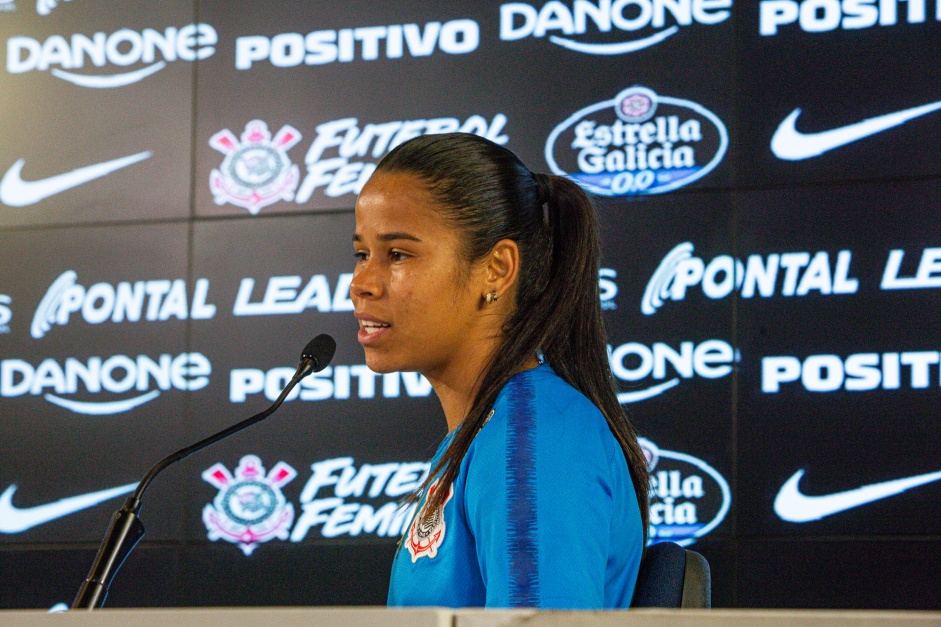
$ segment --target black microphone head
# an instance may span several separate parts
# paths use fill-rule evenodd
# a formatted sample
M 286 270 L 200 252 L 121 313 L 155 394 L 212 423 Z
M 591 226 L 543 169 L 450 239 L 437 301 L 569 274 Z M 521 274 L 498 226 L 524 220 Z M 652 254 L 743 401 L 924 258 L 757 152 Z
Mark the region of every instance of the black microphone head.
M 301 361 L 310 361 L 314 364 L 311 372 L 318 372 L 324 369 L 332 359 L 335 353 L 336 345 L 335 339 L 326 334 L 320 334 L 311 340 L 305 347 L 301 356 Z

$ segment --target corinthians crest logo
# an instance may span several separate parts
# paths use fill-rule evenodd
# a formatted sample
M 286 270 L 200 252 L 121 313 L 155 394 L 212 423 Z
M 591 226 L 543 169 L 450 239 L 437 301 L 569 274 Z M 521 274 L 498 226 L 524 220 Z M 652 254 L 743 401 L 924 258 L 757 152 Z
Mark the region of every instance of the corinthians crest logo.
M 426 504 L 422 507 L 414 518 L 410 527 L 406 541 L 406 546 L 411 556 L 412 564 L 422 557 L 435 558 L 445 536 L 446 526 L 444 519 L 444 507 L 453 496 L 453 485 L 449 485 L 448 493 L 439 509 L 433 512 L 426 512 Z M 429 488 L 428 499 L 432 495 L 438 486 L 438 479 Z
M 206 505 L 203 511 L 203 520 L 207 528 L 210 541 L 223 540 L 238 544 L 246 556 L 251 554 L 258 544 L 276 538 L 286 541 L 294 516 L 293 504 L 287 503 L 280 489 L 297 476 L 297 472 L 285 462 L 278 462 L 267 475 L 259 457 L 247 454 L 241 460 L 233 476 L 223 464 L 217 463 L 202 473 L 202 478 L 220 490 L 212 504 Z
M 283 126 L 273 138 L 265 122 L 253 119 L 246 126 L 240 140 L 227 128 L 212 136 L 208 142 L 211 147 L 223 153 L 225 157 L 219 169 L 213 169 L 210 175 L 210 187 L 217 205 L 230 203 L 247 209 L 254 216 L 263 208 L 281 200 L 289 201 L 294 199 L 294 194 L 299 182 L 299 168 L 288 159 L 287 151 L 303 138 L 298 130 L 288 125 Z

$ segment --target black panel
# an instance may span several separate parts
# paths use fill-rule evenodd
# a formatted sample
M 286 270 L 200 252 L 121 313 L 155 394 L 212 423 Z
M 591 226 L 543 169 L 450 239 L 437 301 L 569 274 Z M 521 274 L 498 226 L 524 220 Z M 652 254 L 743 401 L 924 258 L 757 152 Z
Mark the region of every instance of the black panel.
M 938 398 L 939 289 L 881 289 L 893 249 L 905 251 L 904 263 L 888 275 L 888 285 L 916 277 L 923 250 L 938 243 L 922 227 L 938 220 L 938 185 L 928 183 L 830 188 L 742 195 L 741 256 L 758 256 L 766 266 L 773 255 L 807 255 L 787 263 L 798 272 L 791 288 L 787 285 L 790 270 L 780 269 L 772 296 L 755 295 L 740 298 L 742 365 L 740 409 L 741 475 L 740 530 L 747 534 L 909 534 L 934 532 L 941 475 L 900 495 L 846 497 L 845 506 L 829 501 L 820 506 L 821 519 L 785 523 L 771 506 L 786 480 L 802 469 L 807 473 L 799 484 L 800 494 L 821 496 L 941 470 L 934 455 L 941 442 L 934 406 Z M 785 519 L 804 518 L 815 509 L 798 497 L 784 501 Z M 839 268 L 841 254 L 848 263 L 846 273 Z
M 795 184 L 805 182 L 938 175 L 940 151 L 933 139 L 941 126 L 938 86 L 941 76 L 934 60 L 941 51 L 941 27 L 934 2 L 818 3 L 802 2 L 808 9 L 797 10 L 798 3 L 751 2 L 739 4 L 739 133 L 740 175 L 737 184 Z M 771 140 L 790 115 L 797 115 L 794 125 L 799 136 L 775 149 Z M 911 111 L 911 119 L 882 120 L 882 116 Z M 785 4 L 779 17 L 772 17 L 774 5 Z M 761 13 L 768 34 L 760 34 Z M 834 136 L 832 132 L 845 127 L 847 133 Z M 856 126 L 866 120 L 874 121 L 863 127 Z M 854 4 L 862 14 L 854 17 Z
M 599 193 L 603 256 L 600 286 L 617 388 L 653 465 L 652 540 L 677 540 L 704 554 L 713 566 L 714 606 L 937 608 L 941 357 L 941 283 L 939 105 L 941 3 L 925 1 L 710 0 L 469 2 L 393 2 L 10 0 L 0 3 L 0 110 L 4 111 L 0 176 L 0 607 L 43 607 L 70 601 L 123 494 L 161 456 L 268 407 L 313 335 L 329 332 L 339 344 L 331 369 L 308 379 L 275 416 L 160 475 L 145 498 L 146 538 L 116 579 L 109 606 L 382 604 L 400 519 L 390 509 L 417 481 L 446 428 L 437 398 L 415 373 L 378 376 L 366 370 L 348 295 L 356 190 L 391 145 L 414 134 L 458 128 L 487 134 L 518 153 L 533 171 L 571 174 Z M 260 521 L 247 536 L 237 519 Z
M 120 503 L 114 496 L 99 506 L 74 502 L 75 497 L 137 482 L 151 464 L 183 443 L 181 430 L 188 396 L 203 394 L 215 376 L 207 359 L 186 350 L 185 325 L 191 314 L 202 315 L 186 279 L 187 229 L 183 224 L 47 230 L 2 234 L 0 284 L 11 299 L 10 334 L 3 335 L 2 384 L 2 481 L 18 486 L 11 505 L 16 508 L 32 508 L 69 498 L 60 511 L 22 512 L 8 522 L 0 542 L 71 542 L 97 540 L 104 533 L 109 515 Z M 179 505 L 167 485 L 158 483 L 148 496 L 147 525 L 151 538 L 179 537 Z
M 545 170 L 545 144 L 552 130 L 579 109 L 610 99 L 629 86 L 642 84 L 665 96 L 691 100 L 725 119 L 730 118 L 731 51 L 732 20 L 716 10 L 713 25 L 690 23 L 664 42 L 631 54 L 582 54 L 553 44 L 539 36 L 501 43 L 499 6 L 474 4 L 443 7 L 435 3 L 377 3 L 353 2 L 300 7 L 290 2 L 263 3 L 266 20 L 262 26 L 256 17 L 263 6 L 256 2 L 240 2 L 235 12 L 232 2 L 202 2 L 200 17 L 219 26 L 222 53 L 200 65 L 197 137 L 197 210 L 199 215 L 243 214 L 246 209 L 262 210 L 259 202 L 232 200 L 255 186 L 265 198 L 297 189 L 292 201 L 278 200 L 268 212 L 351 206 L 362 163 L 374 164 L 398 134 L 351 148 L 358 156 L 340 155 L 339 140 L 362 139 L 367 126 L 414 120 L 413 133 L 428 132 L 430 119 L 438 129 L 450 128 L 443 118 L 452 118 L 466 130 L 482 132 L 514 149 L 533 169 Z M 286 124 L 303 136 L 278 159 L 270 153 L 262 174 L 238 176 L 243 159 L 261 151 L 237 153 L 238 148 L 210 148 L 210 138 L 227 128 L 237 140 L 252 120 L 264 121 L 273 136 Z M 344 39 L 353 36 L 349 28 L 385 27 L 373 58 L 364 60 L 363 43 L 355 42 L 349 61 L 331 61 L 340 44 L 302 44 L 301 37 Z M 390 27 L 405 24 L 420 28 L 411 35 L 404 34 L 402 56 L 389 58 Z M 408 43 L 420 35 L 438 42 L 425 56 Z M 728 165 L 696 185 L 722 185 L 728 183 Z M 214 203 L 209 181 L 215 168 L 219 173 L 222 206 Z M 342 176 L 329 159 L 345 159 L 351 166 Z M 637 33 L 613 29 L 623 39 L 636 39 Z M 446 44 L 456 32 L 466 33 L 456 44 Z M 600 34 L 597 30 L 584 33 L 587 40 Z M 711 51 L 706 55 L 690 52 L 700 48 Z M 299 184 L 290 170 L 298 166 Z M 434 40 L 435 27 L 440 22 L 440 36 Z M 317 52 L 333 47 L 333 56 Z M 231 142 L 228 146 L 247 147 L 244 142 Z M 339 121 L 355 118 L 347 128 Z M 227 151 L 234 157 L 222 165 Z M 566 78 L 557 81 L 560 67 Z
M 664 453 L 652 473 L 660 480 L 653 490 L 652 522 L 672 526 L 674 519 L 666 510 L 684 504 L 695 507 L 695 521 L 680 513 L 677 529 L 659 528 L 659 534 L 676 533 L 680 536 L 658 535 L 663 539 L 687 538 L 690 534 L 681 529 L 683 523 L 720 524 L 728 519 L 731 493 L 727 491 L 734 457 L 732 391 L 736 363 L 732 316 L 734 295 L 730 289 L 718 294 L 713 287 L 707 288 L 716 298 L 708 298 L 695 278 L 684 273 L 690 286 L 672 299 L 662 292 L 674 282 L 677 266 L 668 262 L 680 253 L 689 265 L 702 258 L 705 264 L 732 251 L 730 197 L 723 193 L 702 193 L 619 201 L 609 200 L 602 203 L 603 274 L 601 281 L 613 371 L 622 403 L 641 435 Z M 677 453 L 690 456 L 710 467 L 720 478 L 689 463 L 667 457 Z M 682 496 L 678 487 L 688 476 L 700 477 L 702 492 L 688 488 Z M 710 285 L 732 281 L 715 272 L 709 275 Z M 664 478 L 672 471 L 681 473 L 670 488 Z M 730 528 L 726 525 L 708 527 L 720 531 Z
M 384 605 L 388 586 L 388 578 L 395 547 L 394 541 L 380 545 L 360 546 L 343 545 L 333 546 L 316 545 L 302 548 L 275 549 L 247 560 L 240 554 L 219 546 L 189 548 L 182 553 L 183 571 L 180 578 L 183 590 L 179 606 L 211 606 L 244 603 L 255 605 L 319 605 L 336 606 L 359 605 Z
M 96 552 L 91 549 L 74 549 L 51 548 L 45 549 L 0 551 L 0 600 L 4 609 L 49 609 L 60 604 L 70 605 L 88 574 Z M 178 573 L 180 565 L 178 549 L 140 546 L 126 561 L 116 576 L 109 590 L 106 600 L 106 607 L 163 607 L 179 605 L 182 598 Z
M 939 609 L 938 583 L 941 578 L 941 545 L 937 540 L 899 539 L 892 541 L 840 540 L 809 540 L 743 541 L 740 546 L 739 562 L 741 570 L 750 574 L 739 579 L 738 605 L 742 607 L 907 609 Z
M 215 53 L 213 27 L 196 30 L 193 3 L 180 0 L 159 3 L 106 1 L 93 3 L 20 2 L 14 11 L 0 14 L 0 37 L 4 42 L 4 66 L 0 72 L 0 106 L 4 112 L 4 142 L 0 154 L 0 169 L 5 174 L 0 189 L 0 225 L 100 222 L 189 216 L 189 173 L 193 71 L 196 57 Z M 51 5 L 46 15 L 36 14 L 38 5 Z M 19 176 L 14 166 L 24 159 Z

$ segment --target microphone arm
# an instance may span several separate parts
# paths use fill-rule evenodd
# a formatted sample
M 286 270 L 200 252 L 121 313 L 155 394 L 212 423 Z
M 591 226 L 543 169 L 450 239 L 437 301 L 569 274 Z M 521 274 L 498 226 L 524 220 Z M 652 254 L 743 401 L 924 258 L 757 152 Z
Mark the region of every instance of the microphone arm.
M 277 410 L 294 387 L 305 377 L 326 367 L 332 358 L 336 347 L 335 341 L 328 335 L 320 334 L 308 343 L 301 356 L 301 361 L 294 375 L 271 406 L 263 411 L 185 448 L 179 450 L 161 460 L 151 468 L 138 485 L 136 490 L 113 516 L 108 530 L 101 544 L 88 576 L 81 586 L 70 609 L 98 609 L 103 607 L 111 582 L 124 561 L 144 535 L 145 531 L 139 516 L 142 504 L 141 497 L 155 476 L 167 467 L 217 442 L 243 430 L 267 418 Z

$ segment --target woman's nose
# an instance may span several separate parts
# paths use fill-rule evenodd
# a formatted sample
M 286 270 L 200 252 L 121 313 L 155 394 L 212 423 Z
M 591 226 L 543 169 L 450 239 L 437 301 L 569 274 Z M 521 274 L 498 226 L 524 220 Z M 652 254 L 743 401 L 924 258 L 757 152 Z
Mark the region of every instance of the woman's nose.
M 376 269 L 371 261 L 369 260 L 360 263 L 354 272 L 350 287 L 350 293 L 352 297 L 363 298 L 378 297 L 381 293 L 381 284 L 378 279 Z

